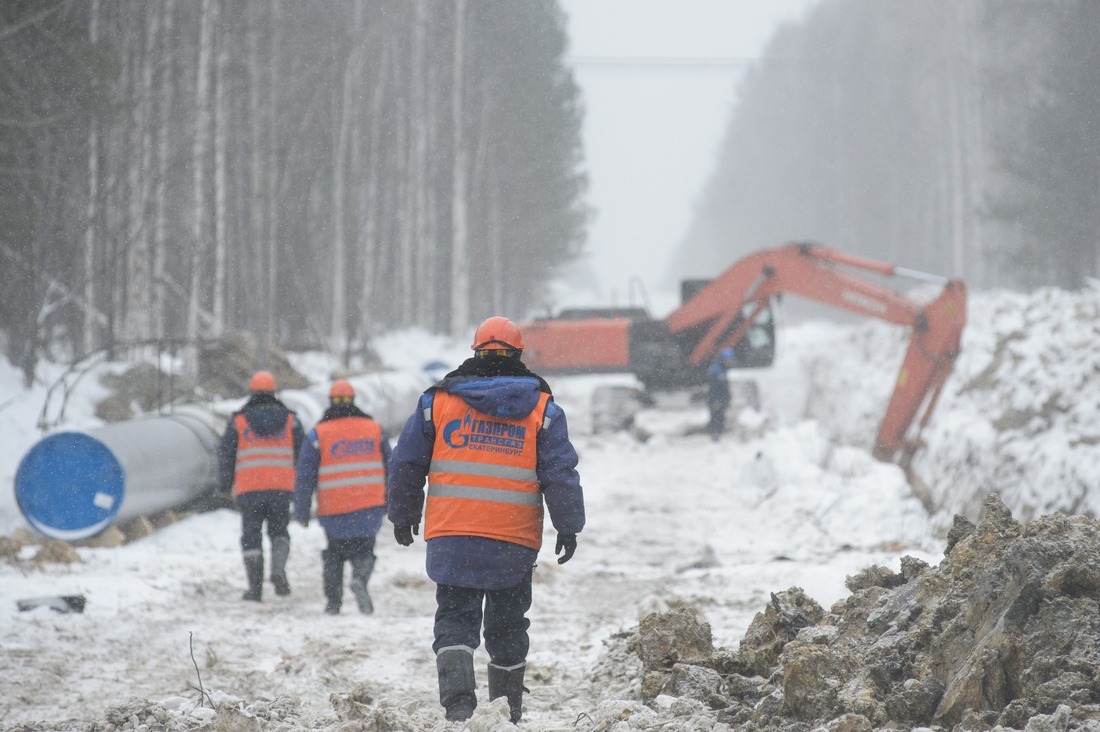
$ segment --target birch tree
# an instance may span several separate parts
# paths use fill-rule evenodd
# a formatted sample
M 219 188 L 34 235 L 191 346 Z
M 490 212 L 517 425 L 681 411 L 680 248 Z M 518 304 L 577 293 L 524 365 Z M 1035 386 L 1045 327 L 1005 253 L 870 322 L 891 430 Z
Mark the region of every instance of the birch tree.
M 202 282 L 206 252 L 206 203 L 205 176 L 210 126 L 210 61 L 213 50 L 213 27 L 216 4 L 211 0 L 202 0 L 198 46 L 198 59 L 196 72 L 194 134 L 191 159 L 193 187 L 193 198 L 190 282 L 187 316 L 187 340 L 195 345 L 200 334 L 200 312 L 202 308 Z
M 360 334 L 364 339 L 373 334 L 376 319 L 375 303 L 378 263 L 380 256 L 380 230 L 379 219 L 383 209 L 379 202 L 385 155 L 382 145 L 382 133 L 384 124 L 386 95 L 391 66 L 390 62 L 393 46 L 384 40 L 384 45 L 378 55 L 378 64 L 373 77 L 366 147 L 369 161 L 365 166 L 357 166 L 357 170 L 361 171 L 359 179 L 358 228 L 359 235 L 357 246 L 361 263 L 361 286 L 358 313 L 360 326 Z
M 153 83 L 155 65 L 153 53 L 158 44 L 160 9 L 155 2 L 145 6 L 144 46 L 134 45 L 135 66 L 142 71 L 133 75 L 133 97 L 135 101 L 131 115 L 132 139 L 139 140 L 138 154 L 130 155 L 128 169 L 129 207 L 127 233 L 126 304 L 125 335 L 131 338 L 146 339 L 151 335 L 151 249 L 146 217 L 151 200 L 153 139 L 152 108 L 156 95 Z M 136 35 L 143 28 L 140 15 L 130 21 Z
M 217 50 L 215 67 L 213 137 L 214 153 L 214 184 L 213 188 L 214 218 L 214 275 L 213 279 L 212 336 L 219 336 L 224 332 L 226 324 L 226 296 L 227 272 L 229 257 L 226 227 L 227 191 L 226 174 L 228 135 L 228 111 L 227 98 L 229 47 L 228 41 L 222 33 L 218 33 L 215 40 Z
M 469 309 L 470 284 L 468 255 L 467 194 L 468 157 L 465 140 L 464 97 L 464 85 L 466 0 L 455 0 L 453 76 L 451 94 L 453 149 L 451 216 L 452 225 L 451 246 L 450 334 L 457 336 L 467 330 L 471 320 Z
M 83 300 L 90 305 L 96 301 L 96 273 L 97 245 L 96 228 L 99 206 L 99 130 L 96 115 L 92 115 L 89 121 L 87 149 L 87 196 L 85 212 L 85 226 L 83 242 Z M 96 329 L 97 325 L 91 306 L 83 310 L 83 323 L 81 343 L 84 352 L 89 352 L 97 346 Z M 89 42 L 94 46 L 99 40 L 100 0 L 92 0 L 89 8 L 88 31 Z
M 157 118 L 157 149 L 153 209 L 152 258 L 152 316 L 154 327 L 154 335 L 158 338 L 165 338 L 168 332 L 166 320 L 167 297 L 165 280 L 168 275 L 166 266 L 167 254 L 167 191 L 170 149 L 170 131 L 171 112 L 174 93 L 174 55 L 168 55 L 160 65 L 160 81 L 156 98 Z M 175 0 L 164 0 L 162 25 L 165 39 L 173 39 Z
M 270 37 L 269 50 L 270 64 L 268 72 L 268 103 L 266 111 L 267 155 L 265 175 L 266 191 L 265 207 L 268 213 L 266 238 L 267 248 L 265 262 L 267 270 L 263 343 L 265 351 L 275 348 L 277 335 L 279 264 L 278 248 L 279 236 L 278 195 L 279 164 L 278 159 L 278 115 L 280 96 L 280 33 L 282 9 L 281 0 L 272 0 L 270 8 Z
M 247 212 L 249 223 L 248 250 L 243 254 L 250 274 L 245 288 L 250 292 L 250 323 L 266 335 L 268 325 L 267 316 L 270 305 L 265 263 L 269 251 L 265 245 L 269 231 L 266 221 L 270 213 L 267 209 L 268 198 L 267 175 L 265 169 L 267 162 L 266 149 L 269 139 L 265 122 L 267 109 L 262 103 L 264 88 L 263 64 L 261 58 L 262 32 L 259 3 L 248 3 L 247 8 L 248 19 L 247 36 L 247 64 L 249 81 L 249 196 Z
M 346 196 L 347 160 L 349 141 L 355 121 L 357 86 L 361 75 L 363 8 L 361 3 L 355 3 L 354 7 L 350 48 L 343 71 L 341 93 L 339 99 L 339 118 L 335 135 L 332 171 L 333 229 L 331 272 L 332 307 L 329 336 L 330 346 L 335 353 L 346 352 L 348 335 L 347 330 L 347 291 L 349 284 L 347 265 L 346 218 Z

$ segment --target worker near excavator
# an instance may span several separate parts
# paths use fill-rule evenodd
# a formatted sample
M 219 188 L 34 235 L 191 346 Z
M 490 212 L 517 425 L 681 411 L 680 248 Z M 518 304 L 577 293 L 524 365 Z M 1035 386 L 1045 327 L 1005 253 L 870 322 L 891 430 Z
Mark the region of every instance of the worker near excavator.
M 373 418 L 355 405 L 355 390 L 348 380 L 338 379 L 329 388 L 329 405 L 315 428 L 308 433 L 298 455 L 294 500 L 294 517 L 304 527 L 308 527 L 314 493 L 316 497 L 318 518 L 327 538 L 327 548 L 322 551 L 322 585 L 326 600 L 325 613 L 333 615 L 340 613 L 344 591 L 345 562 L 352 566 L 349 587 L 361 613 L 372 614 L 375 608 L 367 587 L 375 565 L 375 540 L 385 515 L 385 488 L 386 470 L 391 450 L 385 432 Z
M 278 596 L 287 596 L 291 591 L 286 573 L 290 544 L 288 528 L 295 477 L 295 460 L 304 438 L 304 432 L 295 412 L 287 408 L 275 395 L 277 387 L 275 379 L 269 371 L 258 371 L 251 378 L 249 399 L 229 420 L 219 447 L 219 466 L 221 489 L 227 494 L 231 489 L 241 516 L 241 545 L 248 587 L 242 599 L 259 603 L 262 599 L 264 567 L 262 536 L 265 523 L 271 546 L 270 579 Z
M 519 328 L 508 318 L 494 315 L 477 328 L 472 347 L 474 355 L 424 393 L 406 423 L 392 454 L 388 484 L 388 512 L 398 544 L 411 546 L 423 515 L 427 575 L 437 584 L 434 641 L 440 700 L 448 721 L 465 721 L 476 707 L 474 653 L 480 642 L 482 623 L 488 656 L 488 699 L 507 697 L 512 722 L 520 721 L 530 622 L 526 615 L 532 603 L 532 575 L 542 542 L 544 503 L 557 534 L 555 552 L 561 565 L 573 556 L 586 519 L 576 451 L 570 441 L 564 412 L 553 400 L 549 385 L 522 363 L 523 342 Z
M 707 372 L 707 395 L 706 402 L 709 413 L 709 420 L 706 430 L 713 440 L 717 441 L 726 430 L 726 414 L 731 402 L 731 393 L 726 371 L 736 362 L 733 350 L 726 347 L 709 366 Z

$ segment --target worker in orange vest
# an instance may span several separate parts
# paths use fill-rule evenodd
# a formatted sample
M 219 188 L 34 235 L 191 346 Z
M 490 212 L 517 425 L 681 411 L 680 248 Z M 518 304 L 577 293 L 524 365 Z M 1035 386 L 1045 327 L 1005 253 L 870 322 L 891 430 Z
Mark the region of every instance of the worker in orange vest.
M 304 437 L 303 429 L 295 413 L 275 397 L 276 381 L 269 371 L 258 371 L 251 378 L 249 399 L 229 420 L 219 447 L 219 467 L 221 487 L 227 494 L 231 489 L 242 520 L 241 544 L 248 585 L 243 600 L 261 602 L 264 568 L 262 537 L 264 523 L 271 543 L 271 580 L 278 595 L 289 595 L 291 591 L 286 573 L 290 544 L 288 528 L 295 477 L 295 459 Z
M 330 404 L 316 427 L 310 431 L 299 452 L 294 499 L 294 517 L 304 527 L 308 526 L 313 497 L 316 492 L 318 517 L 327 537 L 328 547 L 321 552 L 323 589 L 326 599 L 325 613 L 338 615 L 342 606 L 345 561 L 351 564 L 351 580 L 349 586 L 362 614 L 371 614 L 375 609 L 367 587 L 375 564 L 375 539 L 385 516 L 385 481 L 390 449 L 387 437 L 379 424 L 354 404 L 355 390 L 347 380 L 339 379 L 332 384 L 329 394 Z
M 437 584 L 434 640 L 440 700 L 449 721 L 468 720 L 477 704 L 473 653 L 480 643 L 482 623 L 488 656 L 488 698 L 507 697 L 512 722 L 520 721 L 530 622 L 526 617 L 532 601 L 532 574 L 543 539 L 544 502 L 557 533 L 555 552 L 561 565 L 572 557 L 585 522 L 583 495 L 577 471 L 578 456 L 570 441 L 564 412 L 553 400 L 549 385 L 521 362 L 523 343 L 519 328 L 508 318 L 497 316 L 485 320 L 477 329 L 472 347 L 474 355 L 423 394 L 400 435 L 390 463 L 387 510 L 398 544 L 410 546 L 424 514 L 427 574 Z

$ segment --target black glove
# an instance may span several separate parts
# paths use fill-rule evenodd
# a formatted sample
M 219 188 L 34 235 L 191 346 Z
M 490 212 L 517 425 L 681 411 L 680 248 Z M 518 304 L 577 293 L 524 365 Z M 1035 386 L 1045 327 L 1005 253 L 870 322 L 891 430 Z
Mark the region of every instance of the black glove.
M 555 554 L 562 554 L 557 560 L 558 564 L 563 564 L 570 560 L 575 552 L 577 545 L 577 538 L 575 534 L 563 534 L 559 533 L 557 537 L 557 541 L 555 549 Z
M 411 525 L 394 525 L 394 535 L 396 542 L 402 546 L 410 546 L 413 542 L 413 535 L 418 535 L 419 529 L 419 524 Z

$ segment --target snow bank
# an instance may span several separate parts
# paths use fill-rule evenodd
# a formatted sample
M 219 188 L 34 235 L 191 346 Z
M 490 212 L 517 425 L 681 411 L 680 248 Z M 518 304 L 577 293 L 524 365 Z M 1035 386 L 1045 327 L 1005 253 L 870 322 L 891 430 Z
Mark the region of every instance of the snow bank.
M 1024 520 L 1056 511 L 1100 515 L 1100 494 L 1088 489 L 1100 482 L 1100 369 L 1095 354 L 1100 335 L 1100 291 L 1090 289 L 1078 292 L 1044 289 L 1032 293 L 988 292 L 972 294 L 961 353 L 923 437 L 927 445 L 914 460 L 915 471 L 931 488 L 936 510 L 934 525 L 943 536 L 956 513 L 977 521 L 985 495 L 996 490 L 1014 514 Z M 782 351 L 775 369 L 758 375 L 765 410 L 784 420 L 813 419 L 836 441 L 869 450 L 889 397 L 910 336 L 905 329 L 878 322 L 844 325 L 814 322 L 787 327 L 780 336 Z

